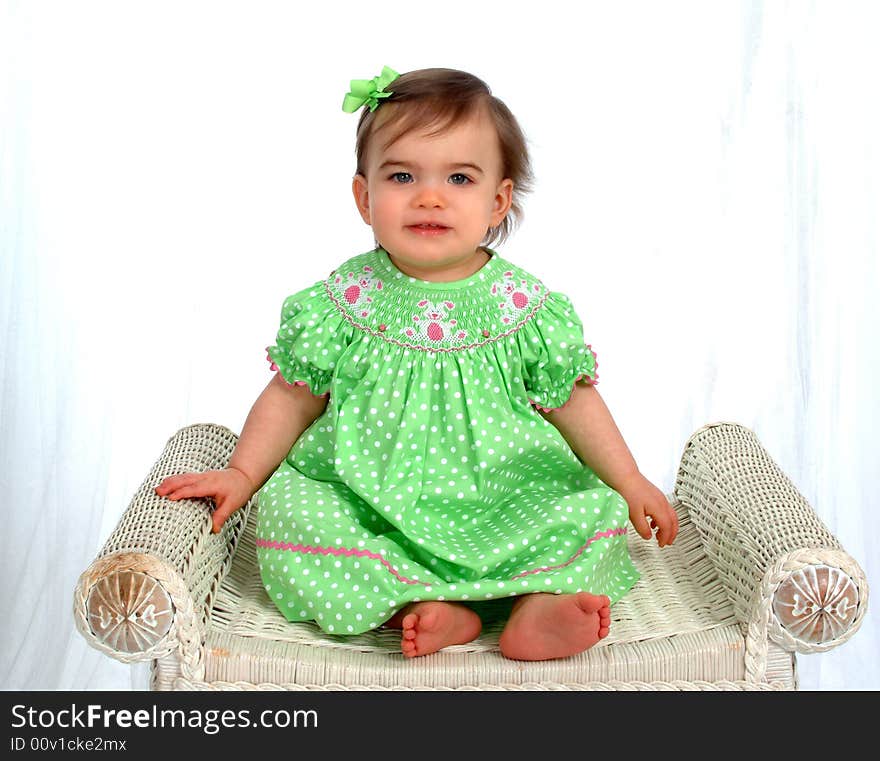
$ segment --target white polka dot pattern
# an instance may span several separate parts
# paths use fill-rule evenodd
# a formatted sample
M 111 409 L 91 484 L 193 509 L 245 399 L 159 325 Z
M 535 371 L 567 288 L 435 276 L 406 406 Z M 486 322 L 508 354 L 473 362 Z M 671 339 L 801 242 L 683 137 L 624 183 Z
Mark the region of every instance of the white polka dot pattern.
M 302 435 L 260 493 L 257 532 L 261 574 L 267 593 L 289 621 L 313 620 L 328 633 L 353 634 L 375 628 L 411 601 L 436 599 L 476 602 L 536 592 L 567 593 L 586 590 L 618 601 L 639 577 L 626 551 L 627 504 L 578 460 L 558 431 L 532 406 L 559 407 L 567 400 L 577 378 L 595 382 L 596 357 L 584 344 L 581 324 L 565 295 L 547 292 L 540 281 L 491 252 L 492 258 L 477 274 L 449 284 L 412 279 L 399 272 L 379 248 L 350 260 L 322 283 L 286 299 L 275 345 L 266 350 L 287 383 L 305 382 L 315 394 L 329 393 L 327 409 Z

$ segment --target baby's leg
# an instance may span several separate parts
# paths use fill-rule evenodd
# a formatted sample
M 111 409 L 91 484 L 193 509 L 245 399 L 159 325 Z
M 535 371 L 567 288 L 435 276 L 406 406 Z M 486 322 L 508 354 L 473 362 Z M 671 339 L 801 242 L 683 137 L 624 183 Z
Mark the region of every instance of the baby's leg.
M 501 635 L 499 644 L 503 655 L 509 658 L 521 660 L 542 660 L 566 657 L 586 650 L 608 634 L 610 626 L 610 598 L 584 592 L 573 594 L 559 595 L 540 593 L 528 594 L 518 599 L 512 610 L 510 618 Z
M 472 641 L 480 634 L 482 624 L 478 615 L 472 610 L 460 604 L 438 601 L 425 601 L 408 605 L 389 620 L 385 625 L 391 628 L 403 628 L 401 645 L 403 654 L 407 657 L 415 657 L 429 654 L 449 645 L 462 644 Z

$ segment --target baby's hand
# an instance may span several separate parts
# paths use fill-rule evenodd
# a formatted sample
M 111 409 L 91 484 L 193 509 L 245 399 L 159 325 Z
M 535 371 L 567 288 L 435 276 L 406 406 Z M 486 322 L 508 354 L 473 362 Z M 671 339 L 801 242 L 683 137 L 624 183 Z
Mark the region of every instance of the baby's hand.
M 663 493 L 640 474 L 620 490 L 628 505 L 630 520 L 641 537 L 649 540 L 653 534 L 653 530 L 657 528 L 657 540 L 660 547 L 672 544 L 677 536 L 679 525 L 677 515 Z
M 228 468 L 221 470 L 215 470 L 198 473 L 187 473 L 165 478 L 155 489 L 156 493 L 173 501 L 195 497 L 211 497 L 215 504 L 212 520 L 212 533 L 218 533 L 227 518 L 246 503 L 256 490 L 255 486 L 243 472 L 234 468 Z

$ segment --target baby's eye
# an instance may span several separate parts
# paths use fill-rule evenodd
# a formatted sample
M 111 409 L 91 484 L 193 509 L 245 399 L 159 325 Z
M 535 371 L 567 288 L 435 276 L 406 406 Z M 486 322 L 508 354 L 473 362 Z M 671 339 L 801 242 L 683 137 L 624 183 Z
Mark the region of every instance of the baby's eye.
M 412 178 L 411 174 L 407 172 L 396 172 L 391 175 L 389 179 L 392 179 L 400 184 L 404 184 L 409 182 Z M 401 177 L 406 178 L 402 180 L 396 180 Z
M 451 176 L 450 180 L 453 184 L 462 185 L 466 184 L 470 182 L 470 178 L 463 174 L 458 173 Z

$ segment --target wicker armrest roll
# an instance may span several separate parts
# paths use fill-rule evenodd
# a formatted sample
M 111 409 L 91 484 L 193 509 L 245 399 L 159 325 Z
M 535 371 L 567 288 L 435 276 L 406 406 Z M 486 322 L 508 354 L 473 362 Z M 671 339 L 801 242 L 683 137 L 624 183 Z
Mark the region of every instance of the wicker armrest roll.
M 829 649 L 848 639 L 859 628 L 867 607 L 868 587 L 864 572 L 822 523 L 819 517 L 749 429 L 733 423 L 720 423 L 702 427 L 687 442 L 676 481 L 676 494 L 688 510 L 742 624 L 764 628 L 764 633 L 788 651 L 815 652 Z
M 166 476 L 226 467 L 237 440 L 236 434 L 221 426 L 202 424 L 182 428 L 168 442 L 163 452 L 143 482 L 97 558 L 80 577 L 74 596 L 74 615 L 78 630 L 92 646 L 125 663 L 161 657 L 176 647 L 194 651 L 201 647 L 214 593 L 227 572 L 251 505 L 250 503 L 229 517 L 219 534 L 211 534 L 211 503 L 204 499 L 172 501 L 157 495 L 154 489 Z

